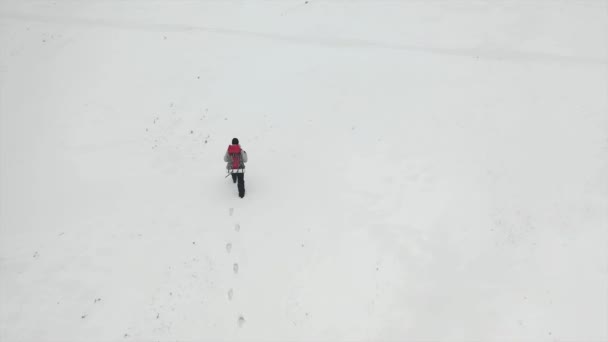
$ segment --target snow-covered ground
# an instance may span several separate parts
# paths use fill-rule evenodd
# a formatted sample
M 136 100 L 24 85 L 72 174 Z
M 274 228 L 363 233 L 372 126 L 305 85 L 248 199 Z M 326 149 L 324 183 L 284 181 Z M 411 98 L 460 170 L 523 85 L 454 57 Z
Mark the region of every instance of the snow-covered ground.
M 29 341 L 608 341 L 608 1 L 593 1 L 338 1 L 0 0 L 0 342 Z M 235 185 L 224 177 L 223 153 L 233 137 L 238 137 L 249 156 L 245 199 L 238 199 Z

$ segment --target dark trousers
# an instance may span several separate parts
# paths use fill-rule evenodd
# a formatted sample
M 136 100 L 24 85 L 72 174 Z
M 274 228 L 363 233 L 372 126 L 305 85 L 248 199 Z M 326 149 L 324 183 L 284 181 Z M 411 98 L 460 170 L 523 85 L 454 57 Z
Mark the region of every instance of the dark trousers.
M 232 173 L 232 176 L 233 182 L 237 183 L 237 186 L 239 194 L 240 197 L 244 197 L 245 193 L 245 188 L 244 173 Z

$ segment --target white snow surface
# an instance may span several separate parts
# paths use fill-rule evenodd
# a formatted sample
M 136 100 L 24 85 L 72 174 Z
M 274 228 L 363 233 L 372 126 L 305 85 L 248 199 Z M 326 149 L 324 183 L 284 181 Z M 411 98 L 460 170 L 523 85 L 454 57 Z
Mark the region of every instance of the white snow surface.
M 608 1 L 524 1 L 372 1 L 2 0 L 0 4 L 0 341 L 608 341 Z M 241 199 L 226 172 L 222 156 L 234 136 L 249 154 L 245 198 Z

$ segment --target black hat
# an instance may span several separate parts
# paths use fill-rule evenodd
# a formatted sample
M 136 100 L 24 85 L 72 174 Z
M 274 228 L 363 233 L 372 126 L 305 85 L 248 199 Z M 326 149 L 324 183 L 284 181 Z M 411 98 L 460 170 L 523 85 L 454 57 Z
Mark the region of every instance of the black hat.
M 232 140 L 232 144 L 234 145 L 238 145 L 239 144 L 239 140 L 237 138 L 233 138 Z

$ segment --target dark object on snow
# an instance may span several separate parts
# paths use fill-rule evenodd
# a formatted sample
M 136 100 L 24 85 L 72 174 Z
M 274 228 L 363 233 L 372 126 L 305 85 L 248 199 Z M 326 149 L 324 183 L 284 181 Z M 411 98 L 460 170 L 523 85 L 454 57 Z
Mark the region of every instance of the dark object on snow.
M 244 176 L 245 164 L 248 160 L 246 151 L 242 150 L 239 144 L 237 138 L 233 138 L 232 142 L 233 144 L 229 146 L 224 156 L 224 161 L 227 162 L 227 166 L 228 174 L 231 175 L 234 183 L 237 183 L 238 193 L 239 191 L 239 197 L 243 198 L 245 194 L 245 187 Z

